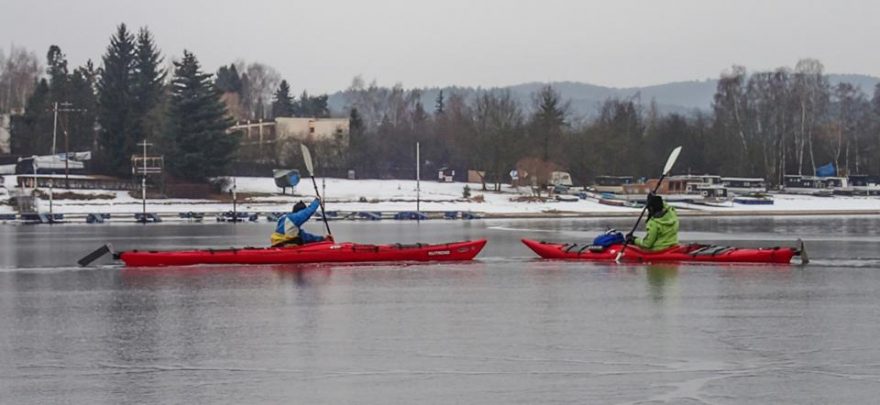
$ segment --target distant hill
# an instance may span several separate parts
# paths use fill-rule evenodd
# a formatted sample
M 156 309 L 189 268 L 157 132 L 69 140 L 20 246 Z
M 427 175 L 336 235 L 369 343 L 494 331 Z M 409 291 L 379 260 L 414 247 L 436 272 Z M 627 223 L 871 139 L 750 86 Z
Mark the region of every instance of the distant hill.
M 688 113 L 697 110 L 709 111 L 717 84 L 717 78 L 698 81 L 685 81 L 640 87 L 620 88 L 601 86 L 579 82 L 549 82 L 566 99 L 571 101 L 571 113 L 576 117 L 586 118 L 595 116 L 602 102 L 613 97 L 624 99 L 638 97 L 645 106 L 654 99 L 661 113 Z M 861 88 L 870 98 L 873 94 L 874 88 L 880 82 L 880 78 L 866 75 L 852 74 L 829 74 L 832 86 L 842 82 L 849 82 Z M 527 109 L 532 105 L 531 95 L 548 83 L 532 82 L 505 87 Z M 332 111 L 341 112 L 346 109 L 346 101 L 341 91 L 330 95 L 329 102 Z M 432 110 L 439 88 L 422 88 L 422 101 L 428 110 Z M 471 97 L 475 94 L 486 89 L 450 86 L 443 88 L 445 94 L 456 92 Z

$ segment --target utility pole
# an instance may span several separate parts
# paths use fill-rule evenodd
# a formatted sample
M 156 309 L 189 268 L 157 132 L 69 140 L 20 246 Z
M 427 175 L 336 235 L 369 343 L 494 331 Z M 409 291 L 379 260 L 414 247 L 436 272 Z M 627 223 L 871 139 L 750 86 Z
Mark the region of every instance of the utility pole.
M 53 103 L 53 140 L 51 153 L 52 155 L 52 162 L 54 163 L 56 156 L 57 121 L 58 117 L 58 103 L 57 101 Z M 53 193 L 54 179 L 50 176 L 49 183 L 49 198 L 50 202 L 49 206 L 50 224 L 54 223 L 53 200 Z M 33 163 L 36 168 L 36 155 Z M 36 175 L 36 169 L 35 172 Z M 36 177 L 35 180 L 36 183 Z
M 238 222 L 237 211 L 237 188 L 236 177 L 233 177 L 232 192 L 233 211 L 232 220 L 233 224 L 237 223 Z
M 420 146 L 419 142 L 416 142 L 416 165 L 417 187 L 416 189 L 417 193 L 417 218 L 420 218 L 421 211 L 420 210 Z
M 147 166 L 147 147 L 153 145 L 150 143 L 148 143 L 145 138 L 144 141 L 136 145 L 139 146 L 143 146 L 143 162 L 142 185 L 142 212 L 143 216 L 142 218 L 143 224 L 147 224 L 146 209 L 146 188 Z
M 67 113 L 64 116 L 64 123 L 63 128 L 65 139 L 65 188 L 69 188 L 69 130 L 69 112 L 86 112 L 86 109 L 73 108 L 73 103 L 66 101 L 58 103 L 57 101 L 53 103 L 53 137 L 52 148 L 53 162 L 57 153 L 56 149 L 57 137 L 58 113 L 61 112 Z

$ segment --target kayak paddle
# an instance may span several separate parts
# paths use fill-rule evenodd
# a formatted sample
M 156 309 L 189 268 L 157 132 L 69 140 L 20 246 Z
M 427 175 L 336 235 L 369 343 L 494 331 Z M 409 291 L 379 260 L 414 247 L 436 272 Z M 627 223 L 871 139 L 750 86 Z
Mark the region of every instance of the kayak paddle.
M 308 148 L 305 144 L 301 144 L 301 149 L 305 165 L 313 183 L 316 194 L 319 198 L 322 217 L 328 234 L 332 239 L 332 234 L 330 230 L 324 208 L 324 203 L 323 199 L 320 199 L 320 195 L 318 187 L 315 178 L 314 173 L 314 169 L 312 159 L 310 152 Z
M 85 267 L 93 262 L 98 259 L 109 253 L 113 253 L 112 245 L 108 243 L 100 247 L 79 260 L 77 262 L 80 267 Z
M 669 174 L 677 159 L 681 151 L 682 147 L 678 145 L 670 154 L 665 165 L 662 173 L 651 194 L 656 194 L 665 177 Z M 647 209 L 647 202 L 631 231 L 630 234 L 634 233 L 642 219 Z M 625 240 L 623 246 L 617 256 L 615 262 L 619 263 L 628 245 L 628 240 Z

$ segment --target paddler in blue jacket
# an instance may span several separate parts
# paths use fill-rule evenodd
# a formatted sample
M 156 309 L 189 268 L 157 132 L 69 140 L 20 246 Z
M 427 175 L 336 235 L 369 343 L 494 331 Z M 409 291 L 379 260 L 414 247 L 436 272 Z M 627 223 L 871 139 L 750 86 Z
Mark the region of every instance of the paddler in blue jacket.
M 301 228 L 304 223 L 307 222 L 320 206 L 320 201 L 317 197 L 310 205 L 306 206 L 304 202 L 300 201 L 295 204 L 291 213 L 286 214 L 280 217 L 277 223 L 275 230 L 270 239 L 273 247 L 295 244 L 300 245 L 323 241 L 328 238 L 311 234 L 305 231 Z

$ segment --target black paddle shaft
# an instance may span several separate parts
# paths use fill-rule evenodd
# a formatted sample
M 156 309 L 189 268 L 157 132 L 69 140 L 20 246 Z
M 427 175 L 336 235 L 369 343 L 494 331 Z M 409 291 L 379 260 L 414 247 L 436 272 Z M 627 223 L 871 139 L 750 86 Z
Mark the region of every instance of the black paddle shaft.
M 327 218 L 324 207 L 324 201 L 320 196 L 318 187 L 314 175 L 310 175 L 311 179 L 316 192 L 316 195 L 319 196 L 319 205 L 321 209 L 322 216 L 328 235 L 332 236 Z

